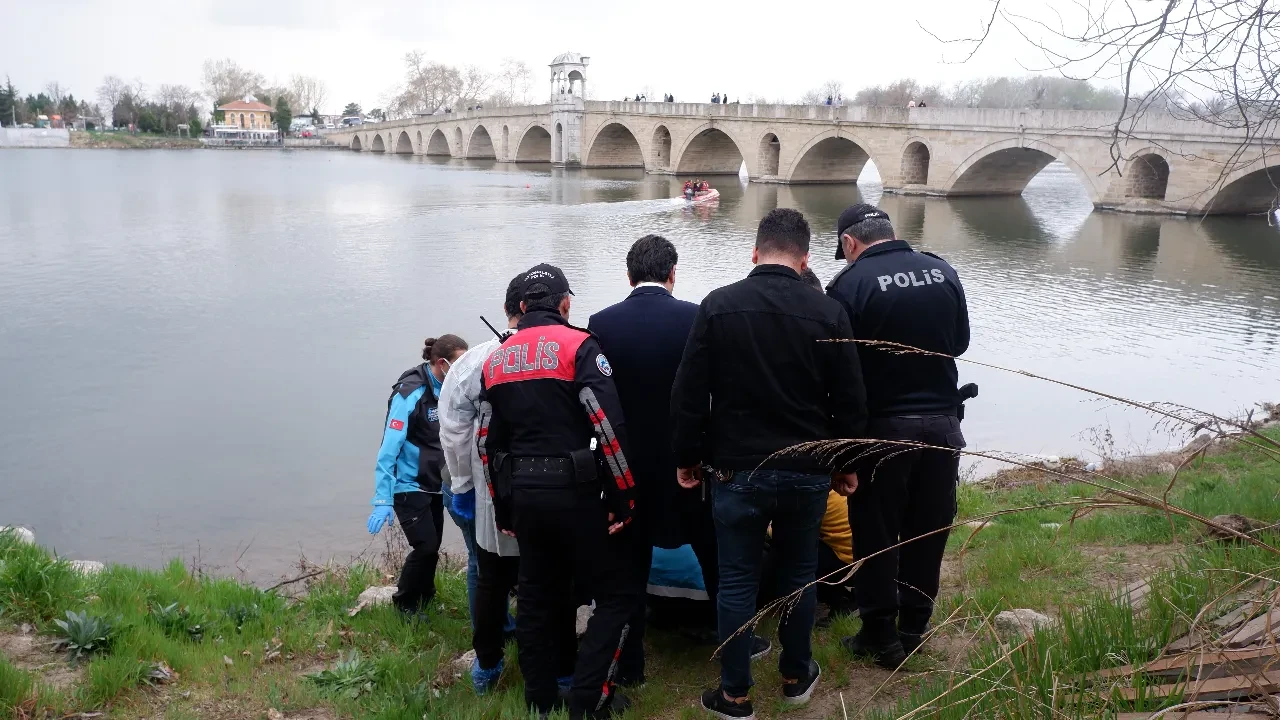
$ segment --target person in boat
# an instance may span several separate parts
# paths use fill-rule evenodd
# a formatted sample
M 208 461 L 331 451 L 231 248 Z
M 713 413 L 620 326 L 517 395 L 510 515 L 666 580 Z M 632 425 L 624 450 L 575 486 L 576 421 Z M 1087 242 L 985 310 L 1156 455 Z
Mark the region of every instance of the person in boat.
M 692 199 L 695 192 L 694 186 L 692 181 L 687 180 L 684 184 L 683 192 L 684 196 L 688 199 Z
M 699 187 L 699 192 L 707 192 L 711 190 L 710 186 L 708 181 L 702 181 Z

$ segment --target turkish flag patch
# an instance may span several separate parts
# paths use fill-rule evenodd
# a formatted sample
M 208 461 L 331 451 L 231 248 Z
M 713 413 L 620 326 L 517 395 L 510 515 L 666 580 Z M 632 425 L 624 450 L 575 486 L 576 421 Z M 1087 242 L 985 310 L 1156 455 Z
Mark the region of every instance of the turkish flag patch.
M 389 427 L 393 430 L 399 431 L 404 429 L 405 424 L 402 420 L 394 419 L 390 421 Z

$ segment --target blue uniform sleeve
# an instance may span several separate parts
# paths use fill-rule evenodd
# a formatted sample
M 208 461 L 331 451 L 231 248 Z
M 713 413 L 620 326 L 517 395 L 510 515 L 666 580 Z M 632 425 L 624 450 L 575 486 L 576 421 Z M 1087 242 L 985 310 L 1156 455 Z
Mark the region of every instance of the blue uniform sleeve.
M 372 501 L 373 506 L 392 505 L 397 472 L 397 460 L 406 439 L 409 413 L 414 408 L 413 395 L 407 398 L 397 392 L 392 398 L 382 441 L 377 457 L 375 472 L 375 491 Z

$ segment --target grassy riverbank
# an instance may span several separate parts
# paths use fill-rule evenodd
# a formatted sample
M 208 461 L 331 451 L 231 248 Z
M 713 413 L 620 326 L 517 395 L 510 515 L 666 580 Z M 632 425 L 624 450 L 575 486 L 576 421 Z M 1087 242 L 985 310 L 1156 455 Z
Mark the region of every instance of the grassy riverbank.
M 370 565 L 323 573 L 311 579 L 306 593 L 295 599 L 192 572 L 177 561 L 161 571 L 116 566 L 86 578 L 39 547 L 21 545 L 6 535 L 0 544 L 0 715 L 30 718 L 99 710 L 111 717 L 217 718 L 523 718 L 519 674 L 511 661 L 497 693 L 478 699 L 451 662 L 470 646 L 463 578 L 455 571 L 442 572 L 439 598 L 430 622 L 407 624 L 386 606 L 347 615 L 361 589 L 388 581 L 386 574 Z M 959 496 L 962 520 L 1022 506 L 1038 509 L 1001 516 L 972 537 L 968 527 L 952 534 L 935 639 L 897 675 L 844 656 L 837 639 L 856 630 L 857 619 L 842 618 L 817 634 L 816 654 L 825 671 L 819 696 L 809 708 L 785 717 L 897 717 L 915 712 L 928 717 L 1096 717 L 1135 708 L 1099 693 L 1065 691 L 1082 672 L 1149 658 L 1185 628 L 1199 607 L 1246 576 L 1280 579 L 1280 558 L 1258 548 L 1208 543 L 1193 522 L 1148 509 L 1101 507 L 1069 526 L 1072 509 L 1047 506 L 1077 498 L 1101 499 L 1097 487 L 1029 473 L 1012 486 L 966 485 Z M 1205 516 L 1234 511 L 1268 523 L 1280 520 L 1280 463 L 1239 447 L 1198 461 L 1182 472 L 1168 500 Z M 709 646 L 691 646 L 680 635 L 652 632 L 648 685 L 632 694 L 638 706 L 628 717 L 700 718 L 696 696 L 718 676 Z M 71 610 L 112 621 L 109 644 L 73 663 L 51 644 L 65 633 L 54 623 Z M 1061 619 L 1058 626 L 1039 632 L 1028 645 L 997 642 L 984 618 L 1007 608 L 1032 608 Z M 756 666 L 757 717 L 781 717 L 775 652 Z M 1136 614 L 1111 589 L 1143 577 L 1155 577 L 1146 610 Z M 1124 480 L 1159 496 L 1170 482 L 1167 474 Z M 306 676 L 326 669 L 335 670 L 318 682 Z
M 142 133 L 84 131 L 70 133 L 71 148 L 106 149 L 194 149 L 202 147 L 198 138 L 192 138 Z

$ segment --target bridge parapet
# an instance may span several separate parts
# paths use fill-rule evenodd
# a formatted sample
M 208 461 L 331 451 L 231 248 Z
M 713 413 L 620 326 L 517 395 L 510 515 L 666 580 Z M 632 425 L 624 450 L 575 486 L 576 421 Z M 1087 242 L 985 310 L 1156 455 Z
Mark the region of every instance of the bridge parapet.
M 664 117 L 810 121 L 875 125 L 911 126 L 926 129 L 1020 130 L 1057 134 L 1088 135 L 1110 135 L 1118 115 L 1112 111 L 931 107 L 791 105 L 588 101 L 585 108 L 588 113 L 628 114 Z M 1146 138 L 1175 137 L 1198 137 L 1218 139 L 1243 139 L 1247 136 L 1242 129 L 1226 127 L 1206 122 L 1180 119 L 1168 114 L 1150 113 L 1122 126 L 1122 132 Z M 1280 140 L 1280 128 L 1272 127 L 1260 137 Z

